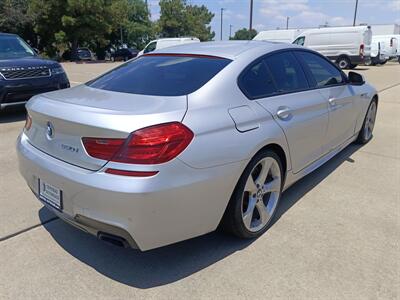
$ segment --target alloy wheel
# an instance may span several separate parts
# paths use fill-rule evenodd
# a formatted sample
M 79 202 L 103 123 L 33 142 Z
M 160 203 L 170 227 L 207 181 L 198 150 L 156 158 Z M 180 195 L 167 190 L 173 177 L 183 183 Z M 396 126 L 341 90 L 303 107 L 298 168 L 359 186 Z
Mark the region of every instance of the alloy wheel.
M 252 232 L 256 232 L 262 230 L 270 221 L 276 209 L 280 195 L 282 178 L 280 168 L 276 160 L 271 157 L 265 157 L 258 162 L 250 173 L 245 185 L 244 191 L 242 197 L 242 219 L 246 229 Z
M 374 127 L 376 117 L 377 109 L 376 103 L 377 102 L 373 101 L 370 106 L 367 113 L 364 125 L 363 134 L 364 134 L 364 138 L 365 140 L 369 140 L 372 136 L 372 134 Z

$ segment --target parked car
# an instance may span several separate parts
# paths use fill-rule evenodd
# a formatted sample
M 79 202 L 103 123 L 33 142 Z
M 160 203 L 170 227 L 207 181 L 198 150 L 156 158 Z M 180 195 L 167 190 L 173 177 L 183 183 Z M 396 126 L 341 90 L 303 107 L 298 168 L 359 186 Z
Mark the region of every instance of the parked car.
M 143 50 L 138 53 L 138 56 L 142 55 L 145 53 L 153 52 L 153 51 L 169 47 L 178 45 L 196 43 L 201 41 L 197 38 L 193 37 L 184 37 L 180 38 L 163 38 L 155 40 L 152 41 L 147 44 Z
M 137 49 L 131 48 L 122 48 L 115 51 L 115 52 L 111 54 L 111 61 L 117 61 L 121 60 L 126 61 L 133 58 L 137 56 L 139 51 Z
M 78 60 L 83 61 L 88 61 L 95 60 L 95 57 L 93 53 L 87 48 L 78 48 L 77 51 L 77 56 Z
M 317 51 L 336 63 L 342 69 L 354 69 L 357 65 L 366 63 L 370 60 L 372 33 L 370 26 L 355 26 L 353 27 L 330 27 L 306 30 L 299 35 L 293 42 L 295 44 L 301 45 L 311 49 Z
M 60 217 L 103 240 L 117 244 L 147 250 L 201 235 L 215 230 L 219 225 L 241 238 L 259 237 L 269 226 L 285 189 L 326 162 L 352 142 L 367 143 L 372 137 L 378 102 L 377 91 L 365 81 L 362 75 L 352 72 L 347 76 L 334 64 L 318 53 L 296 45 L 251 41 L 197 43 L 167 48 L 134 59 L 85 84 L 67 90 L 49 93 L 32 98 L 27 105 L 28 114 L 26 125 L 17 142 L 20 171 L 30 188 L 42 203 Z
M 306 29 L 280 29 L 278 30 L 271 30 L 261 31 L 252 39 L 254 40 L 267 41 L 277 42 L 290 43 Z
M 17 35 L 4 33 L 0 33 L 0 111 L 8 107 L 20 105 L 24 105 L 31 96 L 50 91 L 67 88 L 70 86 L 68 79 L 61 65 L 57 62 L 41 58 L 34 50 Z

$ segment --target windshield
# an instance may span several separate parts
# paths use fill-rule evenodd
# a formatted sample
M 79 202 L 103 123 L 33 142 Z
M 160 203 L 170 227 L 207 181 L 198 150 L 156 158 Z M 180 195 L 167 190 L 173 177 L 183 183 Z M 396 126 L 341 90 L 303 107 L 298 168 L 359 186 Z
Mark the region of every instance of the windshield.
M 27 57 L 31 57 L 36 55 L 34 51 L 20 38 L 16 36 L 0 36 L 0 59 L 7 59 Z
M 88 83 L 90 87 L 118 92 L 137 94 L 163 96 L 178 96 L 190 94 L 200 88 L 232 61 L 224 58 L 206 56 L 176 55 L 164 55 L 146 55 L 122 65 L 98 78 Z

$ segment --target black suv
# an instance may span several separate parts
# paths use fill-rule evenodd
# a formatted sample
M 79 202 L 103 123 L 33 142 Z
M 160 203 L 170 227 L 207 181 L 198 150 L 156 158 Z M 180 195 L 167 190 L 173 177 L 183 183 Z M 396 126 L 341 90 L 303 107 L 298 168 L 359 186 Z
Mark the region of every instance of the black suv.
M 112 61 L 116 61 L 121 60 L 126 61 L 132 58 L 136 57 L 139 51 L 137 49 L 131 48 L 122 48 L 115 51 L 115 52 L 111 54 L 111 59 Z
M 24 104 L 34 95 L 46 92 L 70 87 L 68 79 L 61 65 L 54 61 L 44 59 L 37 55 L 33 49 L 18 36 L 13 34 L 0 33 L 0 111 L 7 107 Z

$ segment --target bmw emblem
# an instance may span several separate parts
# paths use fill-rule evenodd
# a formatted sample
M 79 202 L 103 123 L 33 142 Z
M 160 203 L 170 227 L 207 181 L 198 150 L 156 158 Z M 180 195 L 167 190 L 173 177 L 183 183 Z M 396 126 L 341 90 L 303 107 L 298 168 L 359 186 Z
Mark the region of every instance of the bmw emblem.
M 51 122 L 47 122 L 47 131 L 46 129 L 47 137 L 48 139 L 52 139 L 54 136 L 54 127 Z

